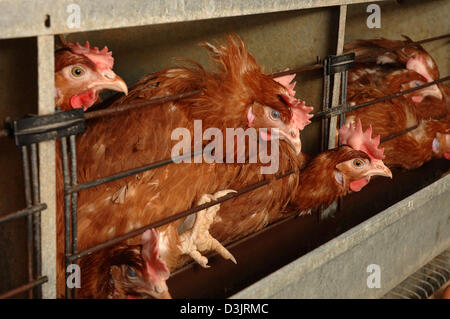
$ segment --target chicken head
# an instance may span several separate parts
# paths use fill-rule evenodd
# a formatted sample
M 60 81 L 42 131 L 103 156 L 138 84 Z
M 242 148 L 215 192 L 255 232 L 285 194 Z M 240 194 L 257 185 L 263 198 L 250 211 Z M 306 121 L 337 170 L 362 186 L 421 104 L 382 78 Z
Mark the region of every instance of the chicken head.
M 348 188 L 355 192 L 359 191 L 370 182 L 371 176 L 383 176 L 392 178 L 392 173 L 388 167 L 383 163 L 384 153 L 383 149 L 378 148 L 380 141 L 380 137 L 371 138 L 372 130 L 370 126 L 364 133 L 362 130 L 362 124 L 358 118 L 356 128 L 351 124 L 342 126 L 339 132 L 339 137 L 342 144 L 348 145 L 354 150 L 361 151 L 354 158 L 348 159 L 336 165 L 336 169 L 334 174 L 335 180 L 344 189 Z
M 55 105 L 61 107 L 62 110 L 68 110 L 76 108 L 83 108 L 85 110 L 94 105 L 98 98 L 100 92 L 107 89 L 125 93 L 129 92 L 126 84 L 123 79 L 112 70 L 114 62 L 112 54 L 107 47 L 100 50 L 96 47 L 91 47 L 87 41 L 83 47 L 78 43 L 74 44 L 70 43 L 55 53 Z
M 146 231 L 141 237 L 142 245 L 132 246 L 126 246 L 126 248 L 118 251 L 116 258 L 118 262 L 110 266 L 110 283 L 113 287 L 112 291 L 111 298 L 116 299 L 154 298 L 163 299 L 171 299 L 166 282 L 170 274 L 165 264 L 159 257 L 159 234 L 156 230 L 152 229 Z

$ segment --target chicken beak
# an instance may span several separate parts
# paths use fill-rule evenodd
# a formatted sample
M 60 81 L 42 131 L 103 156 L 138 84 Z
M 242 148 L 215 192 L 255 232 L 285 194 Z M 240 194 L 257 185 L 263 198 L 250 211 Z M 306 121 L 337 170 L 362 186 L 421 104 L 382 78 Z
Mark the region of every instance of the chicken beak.
M 366 176 L 370 178 L 372 176 L 381 176 L 388 177 L 392 179 L 392 173 L 390 169 L 380 160 L 375 160 L 375 159 L 371 161 L 371 169 L 369 169 Z
M 98 92 L 107 89 L 115 91 L 122 92 L 126 95 L 128 94 L 128 89 L 127 85 L 123 79 L 112 71 L 113 70 L 107 69 L 109 70 L 105 70 L 101 73 L 102 75 L 101 79 L 98 80 L 92 83 L 89 87 L 94 89 Z

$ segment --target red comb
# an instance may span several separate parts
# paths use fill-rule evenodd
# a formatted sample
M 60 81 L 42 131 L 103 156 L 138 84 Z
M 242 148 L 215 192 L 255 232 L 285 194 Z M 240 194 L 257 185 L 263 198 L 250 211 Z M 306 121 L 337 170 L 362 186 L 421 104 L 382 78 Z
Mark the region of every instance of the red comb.
M 309 113 L 313 110 L 313 107 L 306 106 L 304 101 L 301 101 L 297 99 L 290 97 L 285 96 L 287 95 L 282 95 L 282 96 L 286 102 L 290 105 L 292 113 L 292 117 L 291 122 L 297 129 L 302 130 L 303 130 L 305 126 L 311 123 L 309 119 L 313 117 L 313 116 L 314 115 Z M 287 102 L 286 98 L 288 98 Z
M 146 262 L 148 272 L 151 279 L 154 283 L 158 283 L 167 280 L 169 277 L 170 273 L 165 263 L 161 259 L 159 255 L 159 233 L 155 229 L 151 229 L 144 232 L 141 238 L 142 244 L 142 255 Z
M 283 100 L 290 106 L 292 113 L 292 117 L 291 122 L 298 130 L 303 130 L 305 126 L 311 123 L 309 119 L 313 117 L 313 114 L 309 114 L 314 108 L 305 106 L 305 102 L 299 100 L 295 98 L 295 89 L 296 82 L 292 82 L 296 75 L 292 74 L 274 78 L 274 80 L 284 86 L 288 91 L 289 95 L 281 94 Z M 286 71 L 290 69 L 286 69 Z
M 296 83 L 297 82 L 292 82 L 294 79 L 296 75 L 297 74 L 290 74 L 292 75 L 287 75 L 275 78 L 274 79 L 274 80 L 282 85 L 286 88 L 287 88 L 290 96 L 295 97 L 296 91 L 294 90 Z M 283 71 L 287 71 L 290 69 L 288 68 Z
M 86 45 L 82 46 L 78 43 L 72 44 L 74 43 L 68 43 L 66 47 L 70 48 L 73 53 L 80 54 L 84 55 L 94 62 L 99 69 L 112 69 L 114 64 L 114 59 L 112 56 L 112 52 L 107 50 L 109 49 L 105 46 L 101 51 L 98 47 L 91 47 L 88 41 L 84 44 Z
M 361 122 L 359 118 L 357 121 L 356 127 L 350 124 L 342 126 L 339 131 L 339 138 L 341 143 L 351 146 L 353 149 L 363 151 L 372 159 L 377 159 L 381 160 L 384 159 L 384 148 L 378 148 L 380 141 L 380 136 L 373 138 L 371 137 L 372 133 L 372 126 L 370 125 L 367 130 L 363 133 Z

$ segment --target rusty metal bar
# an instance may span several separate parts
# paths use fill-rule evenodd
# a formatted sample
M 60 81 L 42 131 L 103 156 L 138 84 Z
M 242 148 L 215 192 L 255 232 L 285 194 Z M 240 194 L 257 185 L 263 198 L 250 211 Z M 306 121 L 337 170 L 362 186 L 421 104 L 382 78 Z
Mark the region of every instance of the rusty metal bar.
M 419 124 L 417 124 L 413 126 L 400 131 L 382 138 L 380 138 L 380 143 L 383 143 L 402 135 L 414 130 L 418 128 L 419 126 Z M 430 118 L 431 119 L 438 120 L 443 118 L 446 117 L 447 113 Z
M 35 278 L 40 278 L 42 273 L 41 244 L 41 220 L 40 211 L 36 211 L 38 212 L 33 213 L 33 228 L 34 250 L 35 276 Z M 31 144 L 30 148 L 31 162 L 31 166 L 32 188 L 33 194 L 32 201 L 33 205 L 38 205 L 40 202 L 39 181 L 38 174 L 38 165 L 37 148 L 37 144 Z M 35 290 L 37 298 L 41 298 L 42 294 L 41 287 L 37 286 Z
M 32 207 L 31 183 L 30 180 L 30 172 L 27 146 L 21 146 L 22 157 L 24 178 L 25 197 L 26 207 L 28 208 Z M 28 278 L 30 283 L 33 279 L 33 241 L 32 230 L 33 226 L 32 221 L 32 216 L 30 213 L 27 217 L 27 256 Z M 29 298 L 33 298 L 33 293 L 31 289 L 29 292 Z
M 41 211 L 47 208 L 47 206 L 44 202 L 44 204 L 41 204 L 33 206 L 11 213 L 0 218 L 0 224 L 6 222 L 23 217 L 27 216 L 36 212 Z
M 14 289 L 0 295 L 0 299 L 3 299 L 11 297 L 25 291 L 30 290 L 30 292 L 33 288 L 41 285 L 48 281 L 48 278 L 49 277 L 45 276 L 35 281 L 31 281 L 31 282 L 27 284 Z
M 353 111 L 357 109 L 372 105 L 378 103 L 395 98 L 399 97 L 406 94 L 431 86 L 438 83 L 444 82 L 450 80 L 450 76 L 446 76 L 446 77 L 433 81 L 417 87 L 408 89 L 403 91 L 401 91 L 372 100 L 350 107 L 345 106 L 347 105 L 341 105 L 335 108 L 325 111 L 315 113 L 311 121 L 317 121 L 323 118 L 328 118 L 345 112 L 345 113 Z
M 67 188 L 65 188 L 65 194 L 71 194 L 87 189 L 107 183 L 113 181 L 136 174 L 170 164 L 194 156 L 200 155 L 203 153 L 203 149 L 201 152 L 195 152 L 180 156 L 176 157 L 173 159 L 167 159 L 159 161 L 137 168 L 124 171 L 107 177 L 101 178 L 88 182 L 71 186 L 67 185 Z
M 70 153 L 71 159 L 70 157 L 71 173 L 71 182 L 73 188 L 77 183 L 77 165 L 76 146 L 76 142 L 75 135 L 71 135 L 69 138 Z M 72 252 L 77 252 L 77 206 L 78 192 L 73 192 L 72 195 L 72 217 L 71 215 L 72 221 Z
M 147 101 L 140 102 L 134 103 L 123 104 L 119 106 L 96 111 L 89 112 L 85 114 L 85 119 L 89 120 L 109 115 L 111 115 L 146 106 L 163 104 L 164 103 L 177 100 L 188 97 L 193 96 L 201 92 L 200 90 L 197 90 L 184 93 L 171 95 L 165 97 L 153 98 Z
M 71 252 L 71 245 L 70 241 L 71 237 L 71 224 L 72 224 L 70 211 L 71 195 L 66 193 L 64 196 L 64 253 L 66 257 L 64 270 L 65 276 L 65 283 L 67 280 L 67 274 L 66 270 L 70 262 L 67 257 Z M 62 167 L 64 183 L 64 188 L 65 190 L 70 187 L 69 166 L 68 162 L 67 137 L 61 137 L 61 147 Z M 65 291 L 66 299 L 70 294 L 70 289 L 65 284 Z

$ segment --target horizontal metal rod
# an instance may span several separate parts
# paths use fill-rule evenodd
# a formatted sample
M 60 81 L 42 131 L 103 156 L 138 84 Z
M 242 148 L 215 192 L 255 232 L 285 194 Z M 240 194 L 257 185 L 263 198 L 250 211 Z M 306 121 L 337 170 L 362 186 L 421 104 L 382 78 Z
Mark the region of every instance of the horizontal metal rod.
M 443 82 L 450 80 L 450 76 L 446 76 L 446 77 L 433 81 L 417 87 L 408 89 L 403 91 L 401 91 L 372 100 L 365 102 L 355 106 L 347 107 L 347 105 L 341 105 L 331 109 L 315 113 L 311 121 L 316 121 L 320 120 L 324 118 L 328 118 L 344 113 L 350 112 L 360 108 L 366 107 L 375 104 L 388 100 L 399 97 L 424 88 Z
M 14 212 L 0 218 L 0 224 L 9 221 L 19 218 L 27 216 L 31 214 L 39 212 L 43 210 L 47 209 L 47 205 L 44 203 L 36 205 Z
M 230 193 L 210 202 L 203 204 L 173 215 L 156 222 L 127 233 L 125 234 L 91 247 L 76 254 L 75 254 L 66 257 L 71 262 L 72 262 L 84 256 L 88 255 L 126 240 L 137 236 L 149 229 L 159 227 L 170 223 L 176 220 L 223 202 L 231 199 L 266 185 L 275 180 L 283 178 L 292 174 L 294 171 L 288 171 L 287 173 L 281 174 L 274 179 L 271 180 L 267 179 L 253 184 L 243 188 L 234 193 Z
M 397 137 L 407 133 L 418 128 L 419 126 L 419 124 L 417 124 L 413 126 L 403 130 L 387 136 L 380 139 L 380 143 L 384 143 L 385 142 L 393 139 Z M 439 120 L 447 116 L 447 113 L 442 114 L 431 118 L 429 118 L 435 120 Z
M 0 299 L 3 299 L 11 297 L 20 293 L 31 289 L 44 283 L 48 281 L 48 277 L 46 276 L 44 276 L 39 279 L 35 281 L 31 282 L 27 284 L 14 289 L 4 293 L 0 295 Z
M 450 37 L 450 34 L 447 34 L 439 36 L 423 39 L 424 40 L 414 41 L 413 42 L 398 46 L 388 49 L 385 50 L 387 51 L 391 51 L 399 49 L 410 46 L 413 46 L 418 44 L 422 44 L 439 40 Z
M 317 63 L 312 65 L 300 68 L 289 70 L 272 73 L 271 75 L 275 78 L 287 75 L 296 74 L 308 71 L 322 69 L 323 67 L 324 66 L 320 63 Z
M 156 98 L 151 99 L 146 101 L 133 103 L 124 104 L 114 107 L 112 107 L 101 110 L 89 112 L 84 115 L 85 119 L 89 120 L 109 115 L 112 115 L 145 106 L 156 105 L 162 104 L 168 102 L 177 100 L 193 96 L 201 92 L 200 90 L 193 91 Z
M 146 171 L 170 164 L 185 159 L 202 154 L 204 150 L 197 152 L 193 152 L 186 155 L 178 156 L 172 159 L 167 159 L 159 161 L 137 168 L 128 170 L 112 175 L 102 178 L 97 179 L 92 181 L 72 186 L 67 185 L 65 189 L 65 194 L 67 195 L 97 186 L 120 179 L 126 177 Z

